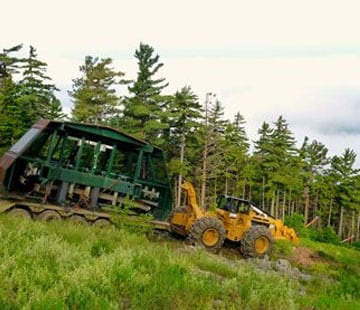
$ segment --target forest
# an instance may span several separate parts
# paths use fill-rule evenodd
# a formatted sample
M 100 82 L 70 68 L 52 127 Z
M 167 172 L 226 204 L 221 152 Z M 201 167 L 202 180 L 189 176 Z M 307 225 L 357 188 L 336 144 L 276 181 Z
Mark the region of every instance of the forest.
M 319 141 L 306 137 L 301 141 L 296 141 L 287 120 L 281 114 L 272 123 L 262 122 L 256 141 L 250 141 L 246 132 L 246 120 L 239 110 L 230 121 L 223 116 L 226 104 L 210 91 L 203 99 L 193 92 L 191 85 L 186 85 L 172 94 L 167 93 L 168 82 L 165 77 L 161 77 L 161 69 L 164 65 L 153 47 L 141 42 L 133 55 L 137 64 L 137 75 L 132 79 L 125 79 L 125 73 L 113 67 L 113 59 L 86 56 L 83 64 L 79 64 L 79 77 L 72 79 L 72 88 L 68 92 L 73 104 L 70 115 L 65 114 L 61 103 L 57 96 L 58 88 L 47 74 L 47 63 L 41 60 L 35 47 L 19 45 L 3 48 L 0 55 L 0 153 L 4 152 L 15 142 L 40 118 L 106 125 L 121 130 L 159 146 L 166 151 L 170 179 L 173 185 L 175 205 L 180 205 L 182 199 L 180 185 L 184 179 L 192 181 L 197 190 L 200 205 L 206 207 L 215 206 L 218 195 L 223 193 L 252 200 L 260 207 L 278 218 L 303 225 L 317 219 L 311 226 L 311 234 L 316 240 L 338 243 L 345 241 L 359 244 L 360 220 L 360 170 L 355 167 L 357 154 L 350 148 L 345 149 L 342 154 L 328 156 L 328 147 Z

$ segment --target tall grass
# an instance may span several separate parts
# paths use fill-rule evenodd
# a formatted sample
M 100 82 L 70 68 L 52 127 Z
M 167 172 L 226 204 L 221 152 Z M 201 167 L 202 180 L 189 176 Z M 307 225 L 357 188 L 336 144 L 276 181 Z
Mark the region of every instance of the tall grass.
M 243 260 L 228 260 L 222 257 L 186 247 L 174 247 L 169 243 L 149 241 L 145 235 L 114 228 L 105 229 L 77 226 L 67 222 L 51 223 L 43 223 L 13 218 L 2 215 L 0 219 L 0 309 L 16 309 L 21 308 L 36 309 L 179 309 L 295 309 L 313 303 L 316 290 L 304 299 L 298 294 L 301 285 L 298 281 L 269 272 L 257 272 Z

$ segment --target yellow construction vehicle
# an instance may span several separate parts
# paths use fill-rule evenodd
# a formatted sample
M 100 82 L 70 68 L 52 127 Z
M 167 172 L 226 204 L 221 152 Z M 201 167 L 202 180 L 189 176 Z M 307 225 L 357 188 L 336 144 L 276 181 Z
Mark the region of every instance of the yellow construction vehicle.
M 216 251 L 222 247 L 225 239 L 235 242 L 238 242 L 240 251 L 244 257 L 261 257 L 267 254 L 271 251 L 274 240 L 283 239 L 298 244 L 299 240 L 294 230 L 285 226 L 281 220 L 276 219 L 272 216 L 258 208 L 250 201 L 230 196 L 224 195 L 220 197 L 219 202 L 215 211 L 206 211 L 200 208 L 196 200 L 196 194 L 192 184 L 189 182 L 184 182 L 182 188 L 186 191 L 188 202 L 186 206 L 182 206 L 176 209 L 169 216 L 170 230 L 175 233 L 188 237 L 195 245 L 199 245 L 211 251 Z
M 68 219 L 77 222 L 103 226 L 111 224 L 111 215 L 130 201 L 137 211 L 151 213 L 155 219 L 153 223 L 156 228 L 169 230 L 188 237 L 196 244 L 199 244 L 210 250 L 218 250 L 226 239 L 240 243 L 240 249 L 244 256 L 263 256 L 271 250 L 273 239 L 287 239 L 298 243 L 295 232 L 285 226 L 278 220 L 254 206 L 251 202 L 229 196 L 221 197 L 217 209 L 212 212 L 202 210 L 197 204 L 195 191 L 191 183 L 185 182 L 183 187 L 187 193 L 188 201 L 187 206 L 175 209 L 171 214 L 169 221 L 165 221 L 172 207 L 172 199 L 170 183 L 167 174 L 163 150 L 120 131 L 104 126 L 44 120 L 39 120 L 31 129 L 0 158 L 0 213 L 9 213 L 28 218 L 37 218 L 44 221 L 59 219 Z

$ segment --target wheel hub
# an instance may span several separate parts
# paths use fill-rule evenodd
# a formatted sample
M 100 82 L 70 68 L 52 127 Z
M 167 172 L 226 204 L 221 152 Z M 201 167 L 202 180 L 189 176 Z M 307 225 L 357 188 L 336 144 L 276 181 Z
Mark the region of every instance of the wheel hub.
M 269 241 L 266 237 L 262 236 L 263 237 L 258 238 L 255 243 L 255 249 L 257 253 L 261 254 L 267 251 L 267 250 L 269 246 Z
M 205 230 L 202 236 L 202 240 L 204 244 L 204 245 L 209 247 L 213 246 L 218 242 L 219 238 L 219 233 L 216 229 L 212 228 L 209 228 Z

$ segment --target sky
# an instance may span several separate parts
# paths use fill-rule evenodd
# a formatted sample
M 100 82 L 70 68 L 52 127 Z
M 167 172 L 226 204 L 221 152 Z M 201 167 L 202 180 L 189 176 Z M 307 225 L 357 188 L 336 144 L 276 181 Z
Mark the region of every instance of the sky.
M 360 20 L 360 2 L 343 0 L 282 1 L 202 0 L 133 0 L 129 1 L 115 0 L 51 0 L 13 1 L 0 0 L 0 48 L 8 48 L 22 42 L 26 48 L 31 45 L 37 49 L 39 58 L 48 63 L 48 74 L 61 91 L 58 95 L 67 111 L 71 110 L 71 102 L 67 94 L 73 79 L 80 76 L 79 69 L 86 55 L 112 58 L 116 69 L 126 73 L 126 78 L 135 79 L 137 70 L 136 61 L 133 55 L 141 42 L 151 45 L 164 65 L 158 74 L 170 83 L 166 90 L 170 95 L 188 84 L 203 103 L 207 92 L 215 93 L 225 109 L 225 117 L 232 120 L 236 112 L 240 112 L 245 117 L 247 134 L 251 140 L 257 139 L 257 131 L 264 121 L 272 124 L 282 114 L 300 145 L 305 136 L 327 145 L 330 155 L 340 155 L 347 148 L 353 149 L 358 155 L 360 164 Z

